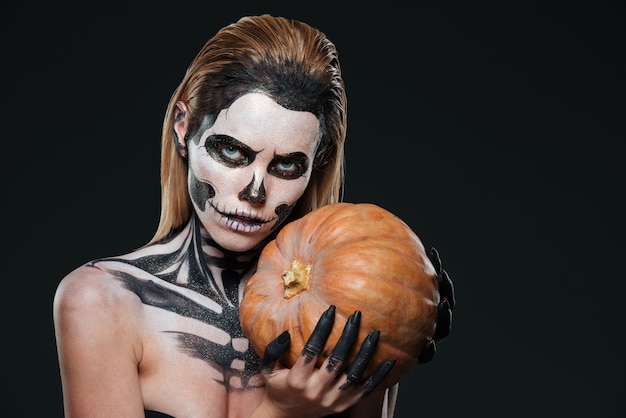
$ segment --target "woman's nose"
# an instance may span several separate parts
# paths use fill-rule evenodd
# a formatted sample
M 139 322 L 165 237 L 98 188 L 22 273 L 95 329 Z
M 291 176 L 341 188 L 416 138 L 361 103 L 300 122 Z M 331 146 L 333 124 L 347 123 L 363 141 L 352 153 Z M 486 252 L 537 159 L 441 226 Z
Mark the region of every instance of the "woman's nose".
M 238 196 L 240 200 L 245 200 L 253 204 L 260 204 L 265 203 L 266 199 L 266 193 L 263 178 L 260 182 L 256 180 L 256 175 L 253 175 L 251 182 L 241 191 L 240 191 Z

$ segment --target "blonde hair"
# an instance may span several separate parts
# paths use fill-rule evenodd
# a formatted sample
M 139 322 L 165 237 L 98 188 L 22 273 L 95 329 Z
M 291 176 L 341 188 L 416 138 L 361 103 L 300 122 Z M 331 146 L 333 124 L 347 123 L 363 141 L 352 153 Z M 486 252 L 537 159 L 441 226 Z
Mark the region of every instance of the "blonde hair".
M 161 213 L 158 228 L 150 243 L 162 240 L 185 225 L 191 217 L 193 209 L 187 187 L 187 162 L 177 151 L 173 128 L 176 103 L 180 101 L 187 105 L 187 130 L 189 138 L 195 133 L 205 115 L 212 115 L 214 120 L 220 110 L 227 108 L 238 98 L 249 92 L 259 92 L 267 95 L 287 109 L 313 112 L 320 122 L 319 143 L 309 184 L 286 222 L 300 217 L 314 209 L 341 200 L 344 182 L 344 145 L 346 133 L 346 95 L 335 45 L 322 32 L 300 21 L 267 15 L 245 17 L 221 29 L 205 44 L 187 70 L 184 78 L 171 97 L 164 120 L 162 131 L 161 177 Z

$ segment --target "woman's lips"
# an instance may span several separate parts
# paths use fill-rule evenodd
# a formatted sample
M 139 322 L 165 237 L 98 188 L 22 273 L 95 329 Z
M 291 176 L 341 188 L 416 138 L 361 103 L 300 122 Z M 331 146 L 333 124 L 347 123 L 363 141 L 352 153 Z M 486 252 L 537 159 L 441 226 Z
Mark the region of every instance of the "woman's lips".
M 262 228 L 266 224 L 272 220 L 270 219 L 264 219 L 257 216 L 252 216 L 244 211 L 237 210 L 228 212 L 219 210 L 214 204 L 210 204 L 213 209 L 219 214 L 229 228 L 237 232 L 255 232 Z

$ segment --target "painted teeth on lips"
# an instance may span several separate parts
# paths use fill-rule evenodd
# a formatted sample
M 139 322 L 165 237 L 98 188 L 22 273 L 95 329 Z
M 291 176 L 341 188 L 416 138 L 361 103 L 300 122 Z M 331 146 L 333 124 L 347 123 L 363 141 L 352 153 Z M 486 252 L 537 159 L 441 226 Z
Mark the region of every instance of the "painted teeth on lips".
M 226 215 L 228 218 L 238 222 L 257 225 L 261 225 L 267 222 L 268 221 L 264 221 L 257 218 L 246 217 L 238 215 Z
M 229 219 L 239 222 L 249 224 L 258 225 L 262 225 L 269 222 L 271 220 L 266 220 L 256 216 L 254 216 L 250 213 L 245 211 L 234 210 L 236 211 L 233 213 L 220 212 L 221 215 Z

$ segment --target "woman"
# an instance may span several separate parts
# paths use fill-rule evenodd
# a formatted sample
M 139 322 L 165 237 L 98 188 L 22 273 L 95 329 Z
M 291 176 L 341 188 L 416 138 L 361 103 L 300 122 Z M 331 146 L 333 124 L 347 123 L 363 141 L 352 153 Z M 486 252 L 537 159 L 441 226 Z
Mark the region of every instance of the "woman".
M 351 335 L 357 332 L 361 313 L 355 312 L 344 329 L 345 339 L 339 342 L 331 356 L 334 367 L 315 369 L 315 359 L 333 322 L 333 306 L 322 316 L 299 361 L 290 369 L 277 368 L 276 362 L 289 345 L 289 334 L 278 335 L 260 360 L 242 333 L 237 312 L 243 288 L 254 269 L 261 249 L 284 224 L 322 205 L 338 201 L 343 183 L 343 148 L 346 131 L 346 98 L 335 46 L 321 32 L 301 22 L 265 15 L 245 18 L 220 30 L 199 52 L 169 103 L 162 130 L 162 211 L 157 233 L 147 245 L 123 256 L 95 260 L 71 272 L 62 280 L 55 295 L 54 316 L 66 417 L 102 416 L 143 417 L 146 410 L 182 417 L 319 417 L 339 413 L 343 416 L 373 417 L 392 416 L 396 392 L 376 387 L 393 366 L 393 358 L 382 364 L 372 376 L 363 376 L 363 368 L 376 344 L 375 334 L 363 344 L 363 355 L 351 364 L 343 364 Z M 447 300 L 441 307 L 442 323 L 450 324 L 451 312 Z M 434 352 L 434 342 L 428 344 L 422 361 L 428 361 Z

